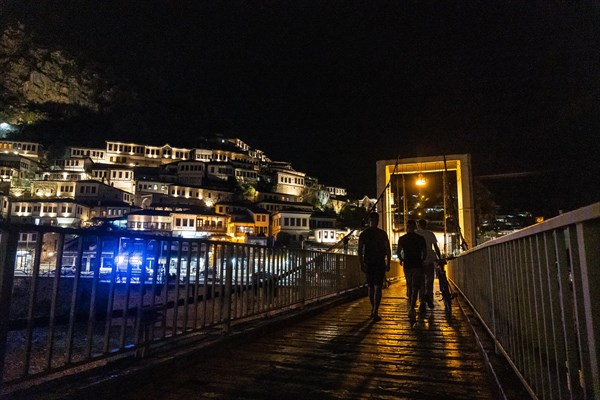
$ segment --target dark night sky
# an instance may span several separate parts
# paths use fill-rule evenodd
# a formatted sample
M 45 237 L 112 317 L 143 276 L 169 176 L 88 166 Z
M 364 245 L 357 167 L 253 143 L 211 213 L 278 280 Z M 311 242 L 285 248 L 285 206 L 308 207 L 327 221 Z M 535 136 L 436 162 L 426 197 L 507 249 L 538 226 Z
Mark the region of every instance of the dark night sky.
M 47 20 L 80 46 L 128 74 L 131 85 L 162 110 L 162 123 L 195 127 L 203 117 L 198 110 L 208 105 L 225 120 L 221 130 L 267 152 L 273 159 L 290 161 L 296 169 L 318 177 L 322 183 L 348 187 L 354 196 L 375 195 L 375 164 L 377 160 L 456 153 L 472 153 L 474 176 L 525 171 L 545 172 L 531 177 L 483 181 L 496 195 L 498 203 L 508 208 L 517 207 L 551 214 L 559 209 L 570 209 L 599 200 L 600 79 L 599 6 L 557 1 L 531 2 L 471 2 L 359 1 L 220 1 L 208 2 L 174 1 L 125 2 L 112 1 L 100 2 L 43 2 Z M 67 16 L 69 24 L 57 24 Z

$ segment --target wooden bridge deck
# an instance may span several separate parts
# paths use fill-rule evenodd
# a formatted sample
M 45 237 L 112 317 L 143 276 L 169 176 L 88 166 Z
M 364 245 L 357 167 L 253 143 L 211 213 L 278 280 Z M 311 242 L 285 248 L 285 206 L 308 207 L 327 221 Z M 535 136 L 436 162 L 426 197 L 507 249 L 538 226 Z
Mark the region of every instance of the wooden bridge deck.
M 458 309 L 454 310 L 452 319 L 447 319 L 441 302 L 436 302 L 436 309 L 421 315 L 415 328 L 410 326 L 406 313 L 405 285 L 397 282 L 385 290 L 380 313 L 382 320 L 376 323 L 369 317 L 370 307 L 368 299 L 364 298 L 329 309 L 311 318 L 241 344 L 219 349 L 196 363 L 177 370 L 162 371 L 143 384 L 119 388 L 119 398 L 132 400 L 160 398 L 168 400 L 191 399 L 424 399 L 489 399 L 494 397 L 493 389 L 469 325 Z

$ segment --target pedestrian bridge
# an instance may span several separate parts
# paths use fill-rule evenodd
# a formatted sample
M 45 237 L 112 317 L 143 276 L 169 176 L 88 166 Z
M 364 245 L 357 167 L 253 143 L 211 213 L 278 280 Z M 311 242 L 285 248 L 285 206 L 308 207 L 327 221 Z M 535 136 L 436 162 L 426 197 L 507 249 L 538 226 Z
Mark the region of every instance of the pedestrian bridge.
M 448 273 L 459 295 L 449 319 L 440 307 L 419 316 L 419 323 L 411 328 L 406 317 L 405 293 L 399 265 L 394 264 L 390 276 L 397 280 L 385 291 L 381 312 L 383 320 L 375 324 L 368 316 L 370 308 L 356 257 L 344 254 L 282 249 L 190 239 L 138 235 L 132 233 L 63 229 L 50 227 L 2 225 L 0 256 L 0 393 L 5 398 L 87 398 L 148 398 L 160 393 L 162 398 L 390 398 L 473 398 L 510 397 L 512 387 L 498 387 L 499 376 L 485 372 L 499 355 L 507 362 L 532 397 L 548 399 L 600 398 L 600 374 L 598 370 L 600 277 L 600 202 L 468 250 L 448 264 Z

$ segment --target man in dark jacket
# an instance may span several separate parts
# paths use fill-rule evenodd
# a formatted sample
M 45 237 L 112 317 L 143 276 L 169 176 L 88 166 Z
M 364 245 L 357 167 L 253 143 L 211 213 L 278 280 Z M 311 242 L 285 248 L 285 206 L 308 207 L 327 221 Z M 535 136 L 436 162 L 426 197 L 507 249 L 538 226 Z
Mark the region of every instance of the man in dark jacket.
M 423 281 L 423 273 L 422 266 L 427 254 L 426 243 L 424 238 L 416 233 L 416 222 L 410 219 L 407 223 L 407 233 L 398 239 L 397 254 L 401 264 L 403 265 L 407 288 L 407 294 L 409 305 L 408 317 L 412 323 L 416 320 L 416 312 L 415 310 L 417 298 Z
M 369 227 L 362 232 L 359 236 L 358 249 L 358 254 L 361 270 L 365 273 L 367 281 L 369 293 L 369 298 L 372 306 L 371 315 L 376 322 L 381 319 L 378 314 L 378 310 L 382 295 L 382 289 L 385 277 L 385 273 L 390 270 L 391 252 L 389 240 L 386 232 L 377 227 L 379 219 L 379 215 L 373 211 L 368 217 Z

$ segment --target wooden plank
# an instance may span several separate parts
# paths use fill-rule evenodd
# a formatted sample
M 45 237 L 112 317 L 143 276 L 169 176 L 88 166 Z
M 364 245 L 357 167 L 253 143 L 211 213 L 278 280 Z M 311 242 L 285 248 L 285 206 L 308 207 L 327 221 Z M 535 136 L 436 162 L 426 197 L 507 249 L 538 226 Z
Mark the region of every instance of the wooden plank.
M 395 399 L 401 398 L 422 399 L 493 399 L 492 387 L 469 327 L 457 307 L 452 318 L 447 319 L 441 306 L 420 316 L 416 327 L 411 327 L 406 314 L 405 288 L 403 284 L 396 284 L 385 290 L 380 312 L 383 320 L 375 323 L 369 318 L 370 304 L 366 298 L 330 309 L 312 318 L 242 344 L 221 349 L 213 355 L 181 370 L 166 371 L 141 387 L 124 388 L 121 399 L 147 399 L 159 396 L 163 399 L 210 398 L 258 399 L 264 398 Z

